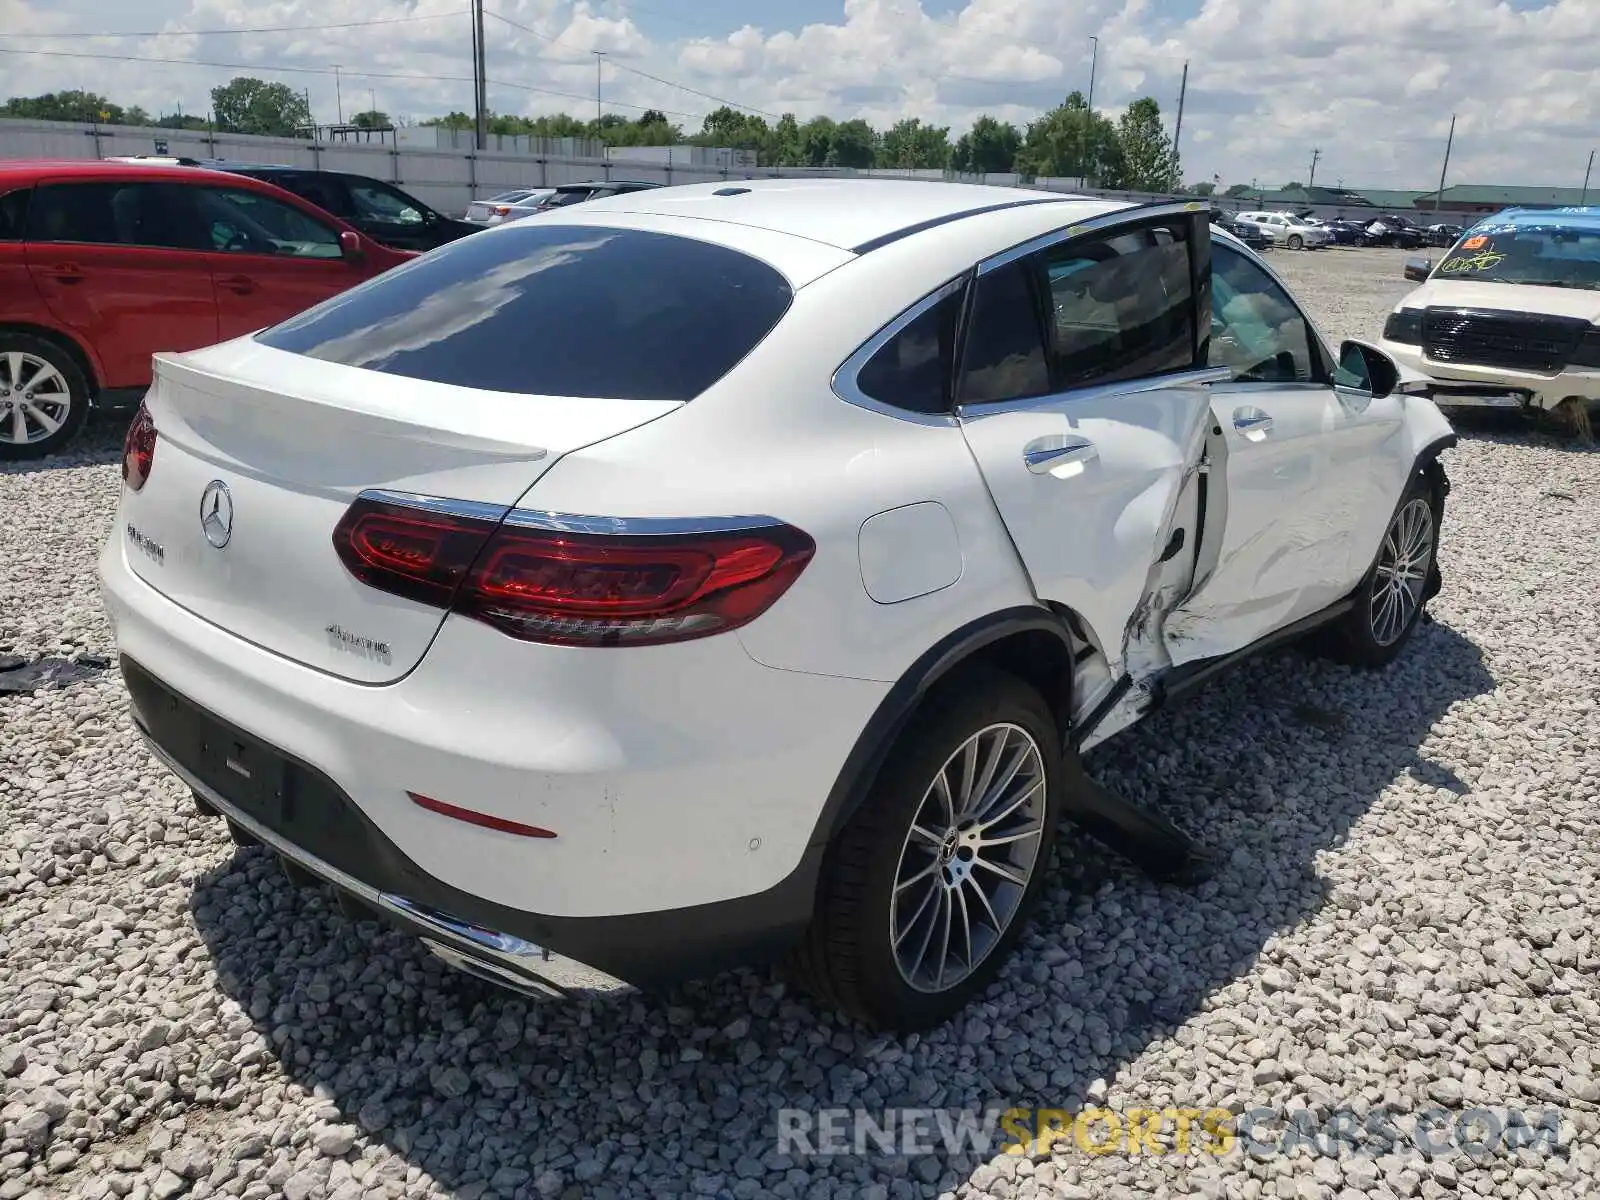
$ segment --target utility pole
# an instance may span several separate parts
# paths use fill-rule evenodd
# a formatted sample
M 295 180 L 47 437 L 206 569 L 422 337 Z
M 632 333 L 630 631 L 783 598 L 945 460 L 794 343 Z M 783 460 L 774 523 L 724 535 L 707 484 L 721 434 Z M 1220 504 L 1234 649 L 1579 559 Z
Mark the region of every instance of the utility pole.
M 1321 156 L 1320 148 L 1313 148 L 1307 187 L 1314 186 L 1316 168 Z
M 1184 62 L 1173 142 L 1173 159 L 1174 169 L 1178 170 L 1179 158 L 1179 146 L 1181 138 L 1181 131 L 1186 93 L 1188 61 Z
M 475 145 L 477 150 L 481 151 L 487 148 L 487 98 L 486 55 L 483 0 L 473 0 L 476 92 L 475 99 Z
M 339 124 L 343 125 L 342 104 L 342 90 L 340 73 L 342 65 L 334 64 L 334 68 L 336 79 L 336 105 L 337 117 Z
M 1591 148 L 1591 151 L 1585 173 L 1583 186 L 1580 198 L 1580 206 L 1586 205 L 1587 192 L 1595 156 L 1595 150 Z
M 602 116 L 602 86 L 604 51 L 594 51 L 597 71 L 596 78 L 596 118 L 597 132 Z
M 1093 145 L 1091 137 L 1094 108 L 1093 102 L 1098 46 L 1098 37 L 1092 34 L 1089 39 L 1092 44 L 1091 69 L 1087 102 L 1087 111 L 1085 120 L 1083 144 L 1080 148 L 1080 187 L 1086 186 L 1089 179 L 1093 177 L 1090 161 Z
M 1445 185 L 1449 159 L 1453 145 L 1453 135 L 1456 122 L 1456 114 L 1453 113 L 1441 172 L 1439 187 L 1435 195 L 1433 206 L 1433 214 L 1437 216 L 1442 199 L 1442 195 Z

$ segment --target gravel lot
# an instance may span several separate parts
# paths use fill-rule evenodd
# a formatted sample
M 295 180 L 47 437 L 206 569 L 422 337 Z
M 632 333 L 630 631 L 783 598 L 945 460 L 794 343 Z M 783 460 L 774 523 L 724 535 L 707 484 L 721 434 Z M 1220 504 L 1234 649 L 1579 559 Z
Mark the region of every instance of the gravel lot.
M 344 920 L 322 894 L 293 891 L 261 851 L 238 851 L 137 744 L 116 670 L 70 689 L 0 699 L 0 1197 L 353 1196 L 1114 1196 L 1585 1196 L 1600 1173 L 1594 1136 L 1600 1091 L 1600 888 L 1600 672 L 1593 641 L 1600 604 L 1600 456 L 1545 433 L 1471 425 L 1446 463 L 1454 484 L 1441 552 L 1445 589 L 1409 651 L 1386 674 L 1356 674 L 1287 652 L 1255 662 L 1092 757 L 1108 784 L 1159 801 L 1231 856 L 1218 878 L 1192 891 L 1156 887 L 1081 843 L 1069 848 L 1027 944 L 988 997 L 952 1028 L 901 1040 L 867 1036 L 759 974 L 724 976 L 662 1000 L 622 994 L 555 1006 L 523 1002 L 446 972 L 404 939 Z M 779 1107 L 1076 1107 L 1082 1104 L 1330 1110 L 1560 1109 L 1560 1148 L 1480 1155 L 1085 1155 L 1069 1142 L 1037 1160 L 994 1152 L 782 1158 L 774 1143 Z M 117 499 L 119 426 L 102 422 L 70 459 L 0 472 L 0 651 L 113 653 L 93 571 Z M 1330 337 L 1373 334 L 1404 284 L 1396 251 L 1273 254 Z

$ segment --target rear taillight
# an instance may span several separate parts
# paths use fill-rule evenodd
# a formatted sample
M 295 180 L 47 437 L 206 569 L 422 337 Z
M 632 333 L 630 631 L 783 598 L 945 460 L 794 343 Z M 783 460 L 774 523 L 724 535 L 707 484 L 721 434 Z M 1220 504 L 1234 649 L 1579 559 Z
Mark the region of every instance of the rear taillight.
M 335 551 L 351 574 L 370 587 L 432 606 L 447 608 L 506 509 L 488 506 L 479 514 L 464 506 L 458 511 L 447 511 L 364 494 L 349 508 L 333 533 Z
M 779 522 L 747 524 L 675 522 L 673 533 L 633 533 L 620 521 L 620 533 L 576 532 L 571 527 L 592 521 L 551 519 L 520 513 L 445 513 L 362 496 L 348 512 L 333 535 L 337 552 L 355 577 L 373 587 L 472 617 L 522 640 L 574 646 L 643 646 L 688 640 L 738 628 L 768 610 L 791 585 L 815 552 L 814 542 L 804 532 Z
M 494 206 L 493 211 L 495 215 L 504 216 L 510 212 L 510 207 L 502 205 L 500 206 Z
M 137 492 L 143 487 L 151 472 L 157 440 L 157 430 L 145 405 L 141 402 L 125 436 L 121 469 L 122 479 L 130 490 Z

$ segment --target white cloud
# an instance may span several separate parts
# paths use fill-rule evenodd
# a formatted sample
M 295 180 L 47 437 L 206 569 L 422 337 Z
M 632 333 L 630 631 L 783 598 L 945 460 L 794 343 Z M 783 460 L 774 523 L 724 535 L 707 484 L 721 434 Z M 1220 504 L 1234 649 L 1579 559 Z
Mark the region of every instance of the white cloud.
M 692 127 L 715 102 L 628 71 L 630 67 L 770 113 L 866 118 L 881 126 L 910 115 L 961 131 L 982 111 L 1021 123 L 1089 82 L 1090 34 L 1100 37 L 1094 101 L 1110 113 L 1148 92 L 1172 118 L 1183 63 L 1191 65 L 1183 138 L 1187 177 L 1272 182 L 1304 177 L 1313 146 L 1322 150 L 1318 181 L 1425 187 L 1435 180 L 1452 111 L 1459 116 L 1450 177 L 1461 181 L 1578 183 L 1592 141 L 1600 68 L 1593 54 L 1600 0 L 1550 0 L 1538 8 L 1492 0 L 1210 0 L 1181 20 L 1163 0 L 971 0 L 956 11 L 933 16 L 914 0 L 841 0 L 837 18 L 823 24 L 785 21 L 782 0 L 768 0 L 759 19 L 714 37 L 684 37 L 699 21 L 664 22 L 622 0 L 492 0 L 490 7 L 526 29 L 488 18 L 491 105 L 500 111 L 593 113 L 596 50 L 606 50 L 604 99 L 619 112 L 662 107 Z M 271 67 L 342 68 L 345 111 L 367 106 L 370 90 L 381 109 L 414 117 L 472 106 L 470 68 L 466 0 L 369 0 L 357 10 L 294 0 L 249 5 L 235 0 L 0 0 L 0 34 L 103 29 L 209 29 L 424 17 L 366 28 L 215 37 L 50 41 L 0 36 L 0 50 L 33 49 L 235 63 L 309 91 L 319 116 L 330 118 L 335 102 L 332 75 L 269 73 Z M 151 110 L 201 109 L 209 89 L 239 70 L 0 53 L 0 91 L 19 95 L 81 86 Z M 652 0 L 658 17 L 674 0 Z

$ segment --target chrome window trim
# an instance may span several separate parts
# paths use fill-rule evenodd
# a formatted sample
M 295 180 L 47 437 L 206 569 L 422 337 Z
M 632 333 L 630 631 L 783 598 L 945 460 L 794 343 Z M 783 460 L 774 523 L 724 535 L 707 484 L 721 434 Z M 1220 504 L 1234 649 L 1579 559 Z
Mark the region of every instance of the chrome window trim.
M 900 313 L 852 353 L 835 371 L 830 382 L 834 394 L 840 399 L 858 408 L 911 423 L 933 427 L 949 427 L 955 425 L 955 417 L 948 413 L 933 414 L 916 412 L 887 404 L 866 395 L 859 387 L 857 376 L 871 358 L 907 326 L 939 303 L 962 290 L 966 285 L 970 271 L 966 271 L 937 288 Z
M 740 532 L 771 528 L 784 524 L 778 518 L 764 515 L 709 517 L 625 517 L 561 513 L 369 488 L 359 493 L 357 500 L 369 500 L 436 514 L 503 523 L 506 527 L 561 533 L 620 536 L 675 536 Z
M 1012 400 L 980 402 L 957 407 L 957 418 L 965 420 L 1013 412 L 1022 412 L 1123 395 L 1144 393 L 1172 388 L 1206 385 L 1233 381 L 1233 369 L 1223 366 L 1181 370 L 1167 374 L 1085 386 L 1045 395 Z
M 435 514 L 498 522 L 510 511 L 510 506 L 380 489 L 365 489 L 358 494 L 357 501 L 371 501 Z
M 977 267 L 977 274 L 981 276 L 1017 260 L 1063 242 L 1104 232 L 1122 225 L 1140 224 L 1172 217 L 1190 217 L 1208 207 L 1198 202 L 1176 202 L 1124 208 L 1095 216 L 1036 237 L 981 261 Z
M 615 517 L 559 513 L 543 510 L 513 508 L 505 515 L 504 526 L 538 531 L 587 535 L 632 536 L 673 536 L 741 532 L 772 528 L 783 524 L 777 518 L 761 515 L 719 517 Z

